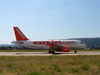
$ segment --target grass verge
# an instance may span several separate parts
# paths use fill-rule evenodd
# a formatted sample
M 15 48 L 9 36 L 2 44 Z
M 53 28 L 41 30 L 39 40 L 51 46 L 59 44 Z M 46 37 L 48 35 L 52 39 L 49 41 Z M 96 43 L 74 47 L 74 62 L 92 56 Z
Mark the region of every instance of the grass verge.
M 13 56 L 1 56 L 0 59 L 0 75 L 98 75 L 96 74 L 100 75 L 100 55 L 95 55 L 90 56 L 41 56 L 43 57 L 39 56 L 30 56 L 26 57 L 22 56 L 17 57 Z

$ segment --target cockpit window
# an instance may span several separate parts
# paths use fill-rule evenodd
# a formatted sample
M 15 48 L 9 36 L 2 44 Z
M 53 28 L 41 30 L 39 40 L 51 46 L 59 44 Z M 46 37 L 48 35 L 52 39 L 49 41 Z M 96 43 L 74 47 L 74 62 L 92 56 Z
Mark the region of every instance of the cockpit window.
M 85 43 L 81 41 L 80 43 L 83 44 Z

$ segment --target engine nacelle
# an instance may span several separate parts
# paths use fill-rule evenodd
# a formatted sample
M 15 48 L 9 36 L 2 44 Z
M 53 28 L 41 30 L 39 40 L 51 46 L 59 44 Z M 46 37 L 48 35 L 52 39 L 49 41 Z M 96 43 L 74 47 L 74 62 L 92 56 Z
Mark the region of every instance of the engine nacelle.
M 58 46 L 54 49 L 57 51 L 69 52 L 70 51 L 70 47 L 66 46 L 65 47 L 63 46 Z
M 70 52 L 70 47 L 62 47 L 62 51 L 65 52 Z

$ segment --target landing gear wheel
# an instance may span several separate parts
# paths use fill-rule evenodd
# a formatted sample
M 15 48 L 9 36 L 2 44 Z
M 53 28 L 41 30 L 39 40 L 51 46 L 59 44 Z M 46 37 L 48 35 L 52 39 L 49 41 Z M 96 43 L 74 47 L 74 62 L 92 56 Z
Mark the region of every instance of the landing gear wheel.
M 52 53 L 51 49 L 50 51 L 49 49 L 48 53 Z
M 77 53 L 76 49 L 75 51 L 75 55 Z
M 55 51 L 53 49 L 52 54 L 55 54 Z

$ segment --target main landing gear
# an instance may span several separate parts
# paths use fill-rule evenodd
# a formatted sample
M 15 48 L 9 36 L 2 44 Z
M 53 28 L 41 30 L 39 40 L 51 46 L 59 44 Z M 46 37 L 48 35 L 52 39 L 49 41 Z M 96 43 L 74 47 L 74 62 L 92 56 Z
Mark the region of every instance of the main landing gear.
M 75 50 L 74 52 L 76 55 L 77 51 L 77 50 Z
M 55 54 L 55 51 L 53 50 L 49 50 L 49 53 Z

